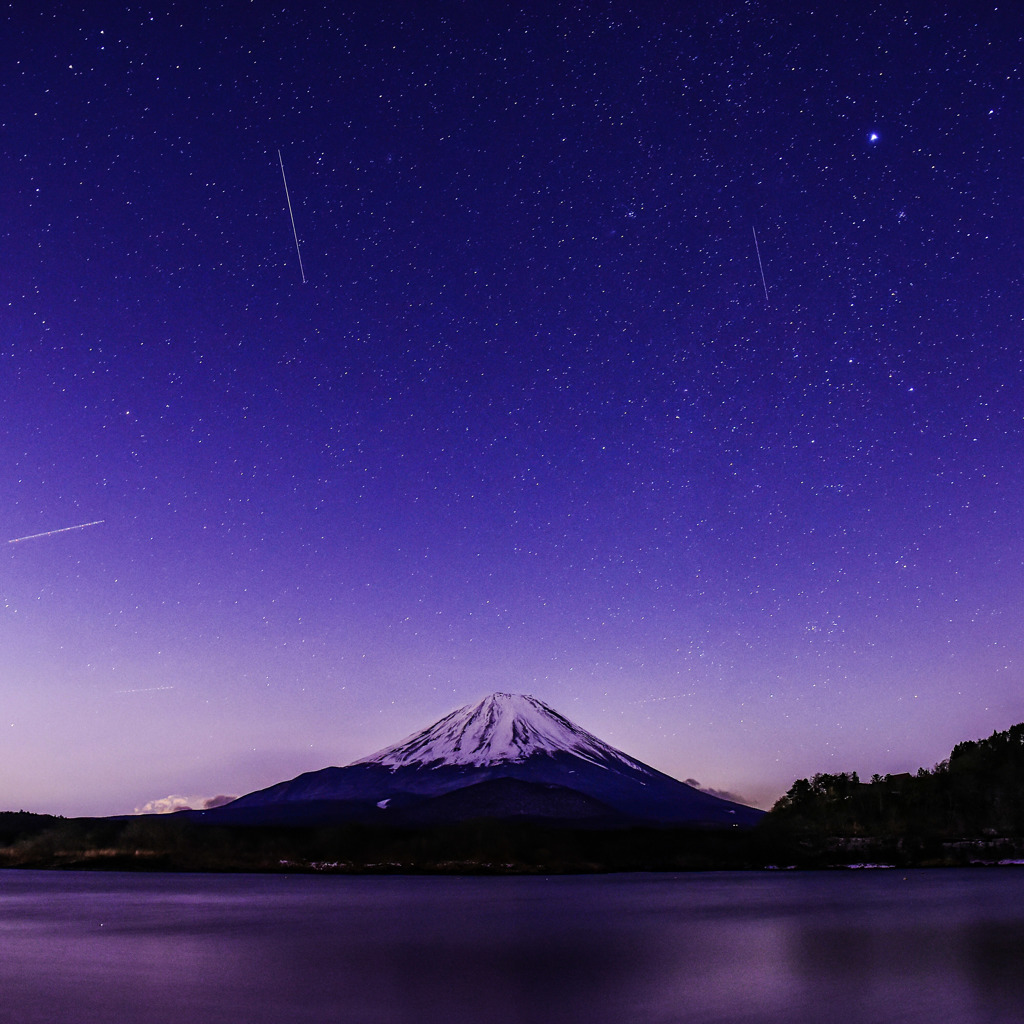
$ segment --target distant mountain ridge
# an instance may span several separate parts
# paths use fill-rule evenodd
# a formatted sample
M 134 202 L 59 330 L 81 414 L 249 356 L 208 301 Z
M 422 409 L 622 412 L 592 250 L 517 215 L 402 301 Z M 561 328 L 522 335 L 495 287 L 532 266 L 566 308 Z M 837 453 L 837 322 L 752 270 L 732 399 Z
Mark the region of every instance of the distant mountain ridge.
M 856 773 L 822 774 L 798 780 L 767 816 L 729 800 L 703 803 L 701 793 L 609 748 L 593 746 L 585 732 L 533 699 L 500 695 L 445 717 L 429 729 L 346 767 L 312 772 L 212 810 L 70 819 L 19 812 L 0 813 L 0 867 L 142 870 L 505 873 L 742 869 L 787 866 L 810 868 L 857 866 L 921 867 L 1024 864 L 1024 722 L 984 739 L 961 742 L 932 769 L 874 777 L 863 784 Z M 756 828 L 713 827 L 755 822 Z M 290 830 L 279 825 L 317 825 Z
M 345 767 L 327 767 L 246 795 L 220 808 L 188 814 L 197 820 L 247 824 L 316 824 L 349 821 L 402 825 L 421 825 L 477 819 L 526 820 L 604 827 L 644 824 L 713 827 L 754 825 L 764 812 L 695 789 L 626 755 L 531 696 L 495 692 L 476 703 L 456 710 L 416 734 Z

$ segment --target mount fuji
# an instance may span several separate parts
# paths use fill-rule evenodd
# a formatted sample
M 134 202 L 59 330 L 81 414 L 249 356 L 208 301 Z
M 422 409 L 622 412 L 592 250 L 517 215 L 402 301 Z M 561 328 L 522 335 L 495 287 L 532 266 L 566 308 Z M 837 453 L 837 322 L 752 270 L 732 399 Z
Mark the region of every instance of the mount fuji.
M 441 824 L 481 818 L 545 822 L 592 827 L 637 825 L 752 826 L 762 817 L 762 811 L 708 794 L 664 774 L 614 748 L 532 696 L 497 693 L 452 712 L 419 733 L 345 767 L 327 767 L 246 795 L 215 810 L 187 812 L 192 819 L 227 824 L 329 824 L 354 821 L 408 826 Z

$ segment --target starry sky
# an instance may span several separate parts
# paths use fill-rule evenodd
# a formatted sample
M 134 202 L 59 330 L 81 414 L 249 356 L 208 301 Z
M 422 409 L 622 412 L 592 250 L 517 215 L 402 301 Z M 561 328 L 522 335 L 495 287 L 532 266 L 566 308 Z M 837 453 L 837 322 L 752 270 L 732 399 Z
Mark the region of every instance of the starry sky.
M 367 754 L 494 690 L 530 693 L 655 768 L 768 805 L 797 778 L 821 771 L 897 772 L 935 764 L 954 744 L 1024 720 L 1024 467 L 1022 14 L 1016 5 L 762 2 L 480 4 L 467 2 L 276 4 L 8 4 L 0 16 L 0 523 L 0 549 L 0 806 L 72 815 L 128 812 L 168 797 L 237 794 Z

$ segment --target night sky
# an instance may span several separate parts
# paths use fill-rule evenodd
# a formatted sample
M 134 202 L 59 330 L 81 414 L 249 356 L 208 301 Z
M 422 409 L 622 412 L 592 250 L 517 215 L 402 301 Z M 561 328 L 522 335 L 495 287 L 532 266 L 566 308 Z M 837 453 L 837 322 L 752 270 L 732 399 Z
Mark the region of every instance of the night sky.
M 95 523 L 0 547 L 0 807 L 71 814 L 128 812 L 169 796 L 236 794 L 369 753 L 494 690 L 530 693 L 655 768 L 767 805 L 799 777 L 822 771 L 897 772 L 935 764 L 955 743 L 1024 721 L 1024 470 L 1022 12 L 1016 4 L 800 5 L 778 2 L 504 5 L 454 2 L 365 4 L 9 4 L 0 18 L 0 517 L 3 541 Z M 307 283 L 303 283 L 277 151 L 281 151 Z

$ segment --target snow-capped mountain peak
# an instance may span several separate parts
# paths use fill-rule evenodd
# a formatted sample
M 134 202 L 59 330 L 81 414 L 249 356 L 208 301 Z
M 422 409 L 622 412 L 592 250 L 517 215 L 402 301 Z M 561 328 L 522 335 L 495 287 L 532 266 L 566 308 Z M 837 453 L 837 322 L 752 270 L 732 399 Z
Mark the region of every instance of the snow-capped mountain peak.
M 359 760 L 353 764 L 377 764 L 394 769 L 413 766 L 438 767 L 442 765 L 485 766 L 520 762 L 539 754 L 570 753 L 600 766 L 625 763 L 634 770 L 647 771 L 646 767 L 568 720 L 535 697 L 519 694 L 493 693 L 476 703 L 454 711 L 426 729 L 374 754 Z
M 572 722 L 532 696 L 494 693 L 445 717 L 399 743 L 343 767 L 327 767 L 249 794 L 220 809 L 198 812 L 204 819 L 252 823 L 310 824 L 354 821 L 419 824 L 491 819 L 623 825 L 629 823 L 698 824 L 718 827 L 755 824 L 763 812 L 702 792 L 628 756 Z

